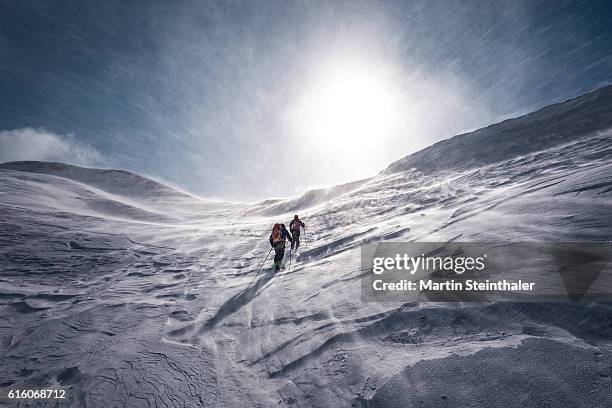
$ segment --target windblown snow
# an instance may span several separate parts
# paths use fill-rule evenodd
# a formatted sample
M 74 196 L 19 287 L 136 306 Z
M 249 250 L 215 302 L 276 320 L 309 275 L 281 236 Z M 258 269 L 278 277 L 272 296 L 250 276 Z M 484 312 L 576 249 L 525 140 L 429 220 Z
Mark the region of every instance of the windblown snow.
M 68 399 L 59 406 L 215 407 L 293 406 L 442 407 L 608 406 L 612 398 L 612 304 L 560 303 L 363 303 L 360 299 L 360 244 L 378 241 L 610 241 L 612 226 L 612 86 L 470 134 L 457 136 L 401 160 L 373 178 L 328 190 L 312 191 L 297 199 L 235 204 L 203 200 L 126 171 L 87 169 L 58 163 L 20 162 L 0 164 L 0 390 L 66 387 Z M 260 274 L 256 274 L 268 250 L 269 227 L 275 222 L 288 222 L 295 212 L 307 223 L 303 246 L 286 271 L 273 276 L 270 260 Z M 12 401 L 13 406 L 56 406 L 57 400 Z

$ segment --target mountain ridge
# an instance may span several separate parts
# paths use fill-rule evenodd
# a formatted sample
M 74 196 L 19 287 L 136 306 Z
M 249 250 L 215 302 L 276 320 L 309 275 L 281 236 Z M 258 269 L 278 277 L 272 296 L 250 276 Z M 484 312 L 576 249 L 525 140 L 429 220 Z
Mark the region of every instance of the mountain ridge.
M 392 163 L 378 174 L 391 174 L 413 169 L 425 172 L 446 171 L 492 164 L 499 161 L 559 145 L 585 137 L 592 133 L 612 128 L 612 84 L 580 96 L 550 105 L 518 117 L 505 120 L 471 132 L 459 134 L 437 142 Z
M 78 166 L 64 163 L 39 161 L 13 161 L 0 164 L 0 169 L 50 175 L 64 178 L 91 186 L 111 194 L 140 199 L 153 199 L 177 197 L 187 198 L 192 196 L 167 185 L 144 176 L 125 170 L 94 168 Z

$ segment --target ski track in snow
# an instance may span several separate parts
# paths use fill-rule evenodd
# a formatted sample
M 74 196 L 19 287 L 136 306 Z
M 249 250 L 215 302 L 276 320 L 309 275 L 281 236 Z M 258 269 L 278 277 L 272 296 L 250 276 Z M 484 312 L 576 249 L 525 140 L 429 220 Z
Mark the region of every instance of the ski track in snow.
M 455 406 L 470 403 L 482 407 L 565 406 L 604 407 L 612 398 L 612 305 L 572 303 L 363 304 L 360 299 L 360 244 L 383 240 L 412 241 L 562 241 L 609 240 L 612 232 L 612 154 L 610 133 L 602 133 L 582 140 L 462 172 L 423 174 L 413 170 L 381 175 L 327 193 L 319 201 L 310 193 L 305 210 L 290 201 L 275 203 L 276 215 L 266 203 L 232 204 L 209 202 L 153 186 L 160 193 L 148 198 L 141 188 L 137 196 L 125 197 L 90 174 L 75 176 L 75 170 L 39 171 L 0 170 L 0 337 L 2 390 L 67 387 L 69 398 L 59 406 L 251 407 L 256 406 Z M 256 274 L 268 249 L 269 227 L 275 222 L 287 222 L 296 211 L 307 224 L 304 243 L 289 269 L 274 276 L 270 259 L 260 274 Z M 57 406 L 55 401 L 13 401 L 12 406 Z

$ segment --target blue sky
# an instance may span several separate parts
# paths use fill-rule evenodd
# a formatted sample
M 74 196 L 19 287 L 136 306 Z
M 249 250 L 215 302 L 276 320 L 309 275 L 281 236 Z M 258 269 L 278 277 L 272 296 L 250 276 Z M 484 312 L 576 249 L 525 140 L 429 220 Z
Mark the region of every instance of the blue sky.
M 26 159 L 56 160 L 137 171 L 206 197 L 247 200 L 294 195 L 309 187 L 345 182 L 375 174 L 389 163 L 435 141 L 589 91 L 612 81 L 612 7 L 604 1 L 455 1 L 225 1 L 52 1 L 28 2 L 0 0 L 0 161 Z

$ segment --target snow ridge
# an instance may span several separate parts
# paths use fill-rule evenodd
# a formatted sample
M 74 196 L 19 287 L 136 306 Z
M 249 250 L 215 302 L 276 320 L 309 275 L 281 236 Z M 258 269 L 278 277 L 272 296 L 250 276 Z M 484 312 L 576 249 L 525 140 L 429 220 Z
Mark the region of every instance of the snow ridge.
M 390 174 L 411 169 L 426 172 L 431 172 L 467 169 L 497 162 L 581 139 L 590 136 L 595 132 L 602 131 L 612 128 L 612 85 L 573 99 L 546 107 L 518 118 L 510 119 L 469 133 L 458 135 L 436 143 L 429 147 L 398 160 L 387 167 L 381 174 Z

